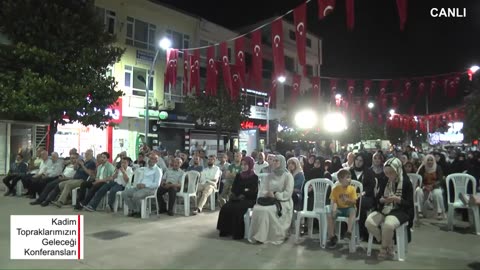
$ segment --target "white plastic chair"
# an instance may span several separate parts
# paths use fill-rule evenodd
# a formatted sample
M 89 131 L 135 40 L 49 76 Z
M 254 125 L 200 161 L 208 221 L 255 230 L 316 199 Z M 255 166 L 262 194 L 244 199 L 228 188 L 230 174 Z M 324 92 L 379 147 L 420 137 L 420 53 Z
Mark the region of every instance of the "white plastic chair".
M 349 252 L 353 254 L 356 250 L 356 246 L 360 244 L 360 240 L 359 238 L 360 234 L 359 229 L 359 224 L 358 224 L 360 216 L 360 212 L 358 209 L 361 209 L 362 196 L 361 195 L 363 192 L 363 184 L 360 182 L 355 180 L 351 180 L 351 185 L 353 185 L 358 192 L 358 196 L 359 204 L 357 211 L 355 221 L 353 225 L 352 223 L 352 235 L 349 244 Z M 341 223 L 343 222 L 347 223 L 348 221 L 348 217 L 337 217 L 335 221 L 336 221 L 337 227 L 337 236 L 339 241 L 340 241 L 341 231 Z
M 447 175 L 446 182 L 447 187 L 448 209 L 448 230 L 453 230 L 454 215 L 454 211 L 456 208 L 467 209 L 471 209 L 473 213 L 473 221 L 475 225 L 475 230 L 477 235 L 480 235 L 480 228 L 479 209 L 478 205 L 471 206 L 469 205 L 465 206 L 459 198 L 460 193 L 467 194 L 467 187 L 470 182 L 472 186 L 472 190 L 473 194 L 469 194 L 471 196 L 475 194 L 476 188 L 476 181 L 474 177 L 468 174 L 458 173 Z M 450 182 L 453 182 L 454 193 L 453 203 L 450 194 Z M 469 211 L 470 221 L 472 218 Z
M 181 187 L 180 191 L 175 195 L 183 199 L 184 207 L 184 212 L 185 216 L 189 216 L 190 214 L 190 201 L 192 197 L 195 199 L 195 207 L 197 204 L 197 193 L 200 177 L 200 173 L 196 171 L 187 171 L 182 178 L 181 183 Z M 188 186 L 186 192 L 185 189 L 185 181 L 186 177 L 188 180 Z M 174 207 L 175 207 L 176 210 L 176 204 Z
M 18 181 L 16 185 L 16 196 L 22 196 L 23 192 L 23 185 L 22 181 Z
M 295 241 L 298 242 L 300 235 L 300 225 L 302 218 L 308 218 L 308 227 L 309 237 L 312 238 L 313 236 L 313 219 L 318 219 L 320 227 L 319 238 L 321 247 L 325 248 L 327 236 L 327 216 L 328 209 L 326 204 L 327 198 L 327 192 L 329 188 L 332 189 L 333 187 L 333 182 L 328 179 L 324 178 L 317 178 L 308 181 L 305 185 L 304 189 L 303 204 L 303 210 L 297 212 L 297 217 L 295 223 Z M 310 186 L 313 190 L 314 201 L 312 210 L 308 210 L 308 195 Z
M 215 211 L 215 205 L 216 199 L 215 201 L 216 196 L 219 192 L 221 180 L 222 173 L 220 170 L 220 175 L 217 180 L 217 184 L 214 186 L 214 190 L 210 195 L 210 205 L 211 211 Z
M 159 215 L 159 204 L 157 199 L 157 195 L 158 189 L 161 183 L 161 180 L 162 174 L 160 174 L 160 179 L 158 179 L 158 184 L 156 188 L 155 186 L 155 191 L 153 195 L 147 196 L 143 199 L 141 201 L 141 218 L 144 219 L 148 219 L 151 213 L 151 200 L 154 200 L 156 204 L 156 208 L 157 216 Z
M 416 189 L 417 187 L 422 188 L 423 177 L 421 175 L 414 173 L 408 173 L 408 176 L 412 184 L 413 188 L 414 209 L 414 220 L 415 222 L 418 221 L 419 217 L 418 218 L 418 213 L 422 211 L 421 207 L 420 202 L 416 195 Z
M 408 241 L 408 222 L 405 222 L 395 229 L 396 241 L 396 259 L 399 261 L 404 261 L 406 258 L 407 247 Z M 367 256 L 371 256 L 371 253 L 373 241 L 373 234 L 369 234 L 368 244 L 367 251 Z M 383 223 L 380 225 L 383 226 Z

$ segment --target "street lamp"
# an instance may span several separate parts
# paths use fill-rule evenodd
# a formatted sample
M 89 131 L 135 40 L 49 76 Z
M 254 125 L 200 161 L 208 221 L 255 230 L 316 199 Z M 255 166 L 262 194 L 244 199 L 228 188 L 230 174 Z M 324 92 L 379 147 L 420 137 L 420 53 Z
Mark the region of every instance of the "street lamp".
M 280 83 L 284 83 L 286 81 L 286 77 L 282 75 L 277 78 L 277 79 Z
M 369 109 L 373 109 L 374 107 L 374 103 L 373 102 L 369 102 L 367 106 L 368 106 Z
M 148 70 L 148 75 L 146 80 L 145 81 L 146 90 L 145 101 L 145 144 L 148 144 L 149 124 L 149 99 L 150 79 L 152 76 L 156 61 L 157 60 L 160 49 L 165 50 L 171 47 L 171 42 L 168 38 L 164 37 L 166 38 L 161 39 L 159 43 L 159 48 L 157 48 L 156 52 L 149 71 Z
M 310 109 L 306 109 L 297 113 L 295 116 L 295 121 L 296 125 L 303 129 L 308 129 L 313 128 L 317 121 L 317 117 L 316 112 Z
M 394 109 L 391 109 L 390 108 L 389 113 L 392 117 L 395 113 L 395 110 Z
M 324 118 L 324 129 L 330 132 L 333 132 L 338 133 L 336 132 L 341 132 L 347 129 L 346 119 L 345 118 L 341 113 L 335 112 L 337 113 L 331 113 L 327 114 Z

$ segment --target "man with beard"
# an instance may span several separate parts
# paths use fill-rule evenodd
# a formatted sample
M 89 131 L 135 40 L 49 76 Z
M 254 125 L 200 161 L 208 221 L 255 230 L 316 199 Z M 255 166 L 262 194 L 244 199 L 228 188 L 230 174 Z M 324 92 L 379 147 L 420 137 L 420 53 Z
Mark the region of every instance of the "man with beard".
M 193 164 L 187 168 L 186 172 L 194 170 L 199 172 L 200 173 L 202 172 L 203 168 L 203 163 L 200 156 L 195 156 L 191 159 L 193 160 Z
M 234 156 L 234 161 L 229 167 L 225 180 L 223 189 L 220 197 L 220 206 L 223 206 L 226 202 L 230 196 L 231 190 L 232 185 L 237 173 L 241 172 L 241 161 L 243 157 L 241 152 L 236 152 Z
M 172 168 L 168 169 L 167 170 L 163 178 L 160 186 L 157 191 L 157 200 L 159 203 L 159 212 L 163 213 L 167 212 L 167 207 L 163 195 L 168 192 L 168 215 L 172 216 L 174 215 L 173 210 L 176 198 L 176 194 L 180 191 L 181 186 L 181 182 L 184 172 L 180 168 L 182 162 L 181 158 L 175 158 L 172 165 Z
M 194 214 L 202 212 L 203 207 L 205 204 L 208 198 L 214 190 L 218 182 L 221 175 L 221 171 L 219 167 L 214 165 L 216 159 L 216 155 L 210 155 L 207 162 L 207 167 L 203 169 L 201 173 L 200 182 L 197 192 L 200 193 L 198 203 L 198 207 L 194 213 Z

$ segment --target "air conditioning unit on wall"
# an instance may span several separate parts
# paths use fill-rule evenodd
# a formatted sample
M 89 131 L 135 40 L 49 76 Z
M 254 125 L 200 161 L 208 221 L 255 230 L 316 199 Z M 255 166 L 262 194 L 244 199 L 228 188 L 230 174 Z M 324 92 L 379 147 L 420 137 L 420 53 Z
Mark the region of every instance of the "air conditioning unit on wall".
M 163 105 L 166 110 L 171 110 L 175 109 L 175 102 L 171 100 L 167 99 L 166 100 L 165 98 L 164 103 Z

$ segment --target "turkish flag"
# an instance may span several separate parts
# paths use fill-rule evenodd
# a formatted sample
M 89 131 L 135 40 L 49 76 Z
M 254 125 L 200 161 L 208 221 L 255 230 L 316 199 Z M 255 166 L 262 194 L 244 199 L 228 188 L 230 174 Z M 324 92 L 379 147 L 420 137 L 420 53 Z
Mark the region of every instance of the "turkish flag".
M 313 77 L 311 78 L 312 90 L 312 94 L 313 104 L 315 107 L 318 103 L 320 97 L 321 91 L 320 81 L 320 77 Z
M 353 30 L 355 21 L 355 16 L 354 10 L 355 6 L 354 4 L 354 0 L 346 0 L 346 9 L 347 23 L 347 27 L 349 30 Z
M 188 94 L 189 90 L 189 68 L 189 55 L 187 50 L 183 50 L 184 67 L 184 71 L 183 90 L 183 94 L 186 95 Z
M 408 101 L 410 100 L 411 92 L 411 86 L 412 86 L 410 81 L 409 80 L 405 80 L 407 81 L 404 81 L 403 99 L 404 101 Z
M 235 41 L 234 46 L 235 44 L 235 51 L 236 59 L 235 64 L 239 69 L 239 74 L 242 81 L 243 82 L 245 82 L 246 67 L 245 58 L 245 37 L 241 36 L 243 37 L 238 37 Z
M 429 98 L 432 99 L 436 91 L 436 89 L 438 86 L 438 79 L 436 78 L 432 78 L 430 84 L 430 91 L 429 96 L 430 94 Z
M 280 76 L 285 76 L 284 52 L 283 39 L 283 24 L 282 26 L 283 21 L 280 19 L 276 19 L 278 20 L 273 21 L 271 25 L 272 29 L 271 28 L 272 34 L 271 32 L 272 42 L 272 50 L 274 66 L 274 74 L 277 78 Z
M 298 58 L 299 64 L 303 66 L 304 75 L 306 76 L 306 30 L 307 26 L 306 17 L 306 1 L 294 9 L 294 22 L 296 29 L 295 33 L 297 49 Z
M 406 0 L 396 0 L 397 4 L 398 11 L 400 22 L 400 30 L 402 31 L 404 30 L 407 18 L 407 5 L 408 1 Z
M 415 99 L 415 103 L 419 103 L 417 102 L 421 100 L 419 99 L 422 98 L 425 94 L 425 83 L 424 79 L 420 79 L 419 81 L 418 79 L 418 89 L 417 94 Z
M 232 98 L 233 98 L 232 85 L 232 78 L 230 70 L 230 66 L 228 56 L 228 47 L 226 42 L 222 42 L 220 45 L 220 53 L 222 61 L 222 70 L 224 81 L 225 86 L 229 93 Z
M 175 87 L 177 75 L 177 69 L 178 53 L 178 49 L 168 49 L 167 52 L 167 57 L 166 61 L 167 61 L 166 65 L 167 65 L 165 76 L 165 84 L 167 87 L 170 86 Z
M 353 96 L 354 92 L 355 80 L 347 80 L 347 90 L 348 102 L 351 103 L 352 101 Z
M 199 65 L 200 57 L 200 52 L 197 48 L 190 57 L 190 88 L 189 86 L 190 92 L 194 87 L 197 95 L 201 94 L 200 93 L 200 63 Z
M 262 50 L 261 33 L 261 29 L 259 29 L 251 33 L 252 43 L 252 62 L 251 75 L 253 82 L 253 84 L 256 88 L 261 89 L 262 85 L 263 53 Z
M 392 106 L 394 109 L 398 109 L 398 95 L 399 94 L 395 93 L 392 96 Z
M 365 80 L 364 83 L 363 101 L 365 103 L 367 103 L 370 92 L 370 91 L 372 88 L 372 81 L 370 80 Z
M 231 97 L 235 100 L 237 100 L 240 94 L 240 90 L 243 86 L 244 85 L 244 81 L 241 78 L 241 74 L 240 76 L 241 70 L 242 68 L 238 65 L 231 65 L 232 86 L 232 88 Z
M 269 108 L 272 108 L 271 104 L 276 104 L 276 97 L 277 87 L 278 81 L 275 75 L 272 74 L 272 80 L 271 78 L 272 85 L 271 83 L 270 98 L 270 104 L 268 104 Z
M 216 92 L 217 84 L 217 72 L 215 60 L 215 46 L 211 46 L 207 48 L 207 68 L 206 85 L 205 89 L 207 95 L 212 95 Z
M 322 19 L 333 11 L 335 7 L 336 0 L 317 0 L 318 6 L 318 15 L 319 19 Z
M 386 109 L 387 104 L 386 91 L 388 85 L 388 81 L 386 80 L 382 80 L 381 82 L 380 80 L 379 89 L 380 87 L 378 101 L 377 103 L 380 104 L 382 112 L 383 111 L 387 110 Z
M 377 118 L 378 122 L 378 125 L 381 126 L 383 125 L 383 115 L 382 114 L 378 114 Z
M 295 104 L 297 100 L 297 98 L 300 92 L 301 78 L 302 78 L 301 75 L 295 74 L 294 73 L 293 80 L 292 88 L 291 103 L 294 104 Z

